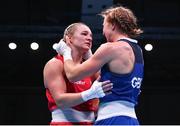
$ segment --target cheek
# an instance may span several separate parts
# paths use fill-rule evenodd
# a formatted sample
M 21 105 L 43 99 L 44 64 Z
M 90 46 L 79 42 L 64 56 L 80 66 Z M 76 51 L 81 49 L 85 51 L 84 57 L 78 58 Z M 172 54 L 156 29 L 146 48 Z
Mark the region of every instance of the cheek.
M 81 43 L 82 39 L 82 37 L 80 36 L 74 36 L 73 41 L 75 43 Z
M 103 35 L 106 36 L 108 35 L 108 30 L 105 26 L 103 30 Z
M 103 28 L 103 34 L 104 36 L 106 31 L 105 30 L 105 25 Z
M 92 43 L 91 41 L 90 48 L 92 48 Z

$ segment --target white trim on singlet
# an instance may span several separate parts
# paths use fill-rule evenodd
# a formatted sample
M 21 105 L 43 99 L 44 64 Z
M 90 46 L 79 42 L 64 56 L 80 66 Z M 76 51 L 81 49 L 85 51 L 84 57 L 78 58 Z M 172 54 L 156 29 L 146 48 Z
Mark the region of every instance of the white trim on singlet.
M 124 39 L 129 40 L 129 41 L 134 43 L 138 43 L 138 41 L 134 39 L 128 38 L 122 38 L 118 40 Z
M 71 108 L 66 108 L 68 109 L 62 109 L 64 110 L 58 109 L 56 109 L 51 112 L 52 114 L 52 118 L 51 122 L 94 122 L 95 118 L 95 115 L 93 111 L 84 112 L 76 110 Z
M 134 104 L 126 101 L 122 101 L 121 100 L 117 101 L 114 101 L 102 104 L 100 104 L 98 111 L 97 119 L 96 121 L 102 120 L 105 119 L 112 117 L 119 116 L 128 116 L 133 118 L 137 118 L 135 113 Z

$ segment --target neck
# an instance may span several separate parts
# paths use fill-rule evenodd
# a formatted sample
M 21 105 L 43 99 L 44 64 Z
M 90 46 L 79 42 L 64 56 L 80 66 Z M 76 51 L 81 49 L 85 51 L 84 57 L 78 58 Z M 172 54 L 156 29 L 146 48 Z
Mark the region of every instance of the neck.
M 82 52 L 75 50 L 72 49 L 72 53 L 71 51 L 73 60 L 75 63 L 81 63 L 82 61 L 82 55 L 83 57 Z
M 130 38 L 126 35 L 119 34 L 119 35 L 114 36 L 113 41 L 115 42 L 121 39 L 126 38 Z

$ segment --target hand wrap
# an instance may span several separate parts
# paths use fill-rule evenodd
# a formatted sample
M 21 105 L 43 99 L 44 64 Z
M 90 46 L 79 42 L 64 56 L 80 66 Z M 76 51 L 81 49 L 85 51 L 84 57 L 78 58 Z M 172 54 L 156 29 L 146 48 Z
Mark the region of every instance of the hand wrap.
M 82 92 L 81 95 L 83 100 L 85 101 L 95 98 L 100 98 L 105 96 L 105 94 L 102 88 L 102 82 L 100 82 L 96 80 L 95 82 L 94 80 L 94 82 L 90 89 L 87 90 Z
M 62 38 L 59 43 L 55 44 L 54 48 L 58 54 L 59 54 L 63 55 L 64 59 L 64 61 L 70 59 L 72 60 L 71 51 L 71 49 L 63 40 Z

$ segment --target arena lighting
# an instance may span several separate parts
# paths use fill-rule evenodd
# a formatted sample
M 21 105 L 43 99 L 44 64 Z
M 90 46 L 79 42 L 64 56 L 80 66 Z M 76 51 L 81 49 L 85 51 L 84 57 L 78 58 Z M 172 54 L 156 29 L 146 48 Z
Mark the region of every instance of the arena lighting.
M 9 43 L 8 47 L 12 50 L 15 50 L 17 47 L 16 43 L 10 42 L 12 43 Z
M 39 44 L 35 42 L 32 42 L 30 46 L 32 50 L 37 50 L 39 48 Z
M 146 44 L 145 46 L 145 50 L 148 51 L 152 51 L 153 47 L 152 44 Z
M 57 44 L 57 43 L 54 43 L 52 47 L 55 51 Z

